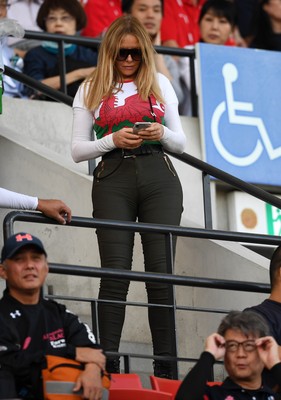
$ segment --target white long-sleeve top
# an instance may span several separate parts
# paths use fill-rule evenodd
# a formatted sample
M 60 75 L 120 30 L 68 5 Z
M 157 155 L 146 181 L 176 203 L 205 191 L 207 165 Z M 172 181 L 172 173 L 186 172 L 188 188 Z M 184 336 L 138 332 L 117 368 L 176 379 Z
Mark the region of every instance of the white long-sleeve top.
M 11 208 L 29 210 L 36 210 L 36 209 L 38 205 L 38 199 L 39 198 L 26 195 L 11 191 L 8 190 L 0 187 L 0 207 L 3 208 Z
M 80 162 L 99 157 L 116 148 L 112 137 L 112 133 L 126 127 L 132 127 L 135 122 L 144 121 L 154 121 L 151 113 L 151 109 L 149 101 L 144 101 L 138 96 L 136 84 L 132 81 L 123 83 L 122 90 L 115 94 L 109 99 L 104 100 L 97 109 L 91 111 L 86 108 L 84 104 L 84 91 L 87 90 L 87 84 L 82 84 L 76 94 L 73 104 L 73 123 L 72 146 L 72 157 L 75 162 Z M 186 139 L 182 126 L 178 110 L 178 101 L 173 88 L 169 80 L 163 75 L 158 73 L 158 78 L 165 104 L 160 104 L 152 95 L 151 98 L 153 111 L 156 115 L 156 122 L 164 124 L 164 134 L 160 141 L 164 148 L 175 153 L 182 153 L 185 147 Z M 92 134 L 93 130 L 97 140 L 92 140 Z

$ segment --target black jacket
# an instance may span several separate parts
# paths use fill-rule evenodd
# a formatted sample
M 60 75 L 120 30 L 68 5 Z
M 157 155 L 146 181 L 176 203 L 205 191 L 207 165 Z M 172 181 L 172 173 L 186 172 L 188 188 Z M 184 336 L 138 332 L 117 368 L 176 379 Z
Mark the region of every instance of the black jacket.
M 280 396 L 272 391 L 269 387 L 263 386 L 258 390 L 251 391 L 244 389 L 240 386 L 234 383 L 228 376 L 221 385 L 209 386 L 206 383 L 215 362 L 215 360 L 212 354 L 208 352 L 203 352 L 198 362 L 187 375 L 183 381 L 176 395 L 175 400 L 254 400 L 280 400 Z M 277 363 L 270 371 L 274 378 L 276 383 L 281 382 L 281 363 Z
M 75 359 L 75 347 L 84 347 L 99 348 L 96 342 L 93 334 L 88 326 L 80 322 L 77 316 L 68 311 L 65 306 L 54 301 L 48 300 L 41 298 L 38 304 L 34 305 L 24 305 L 12 298 L 6 290 L 3 297 L 0 302 L 0 373 L 7 371 L 13 376 L 16 382 L 18 394 L 22 397 L 32 398 L 31 393 L 36 400 L 40 399 L 42 394 L 41 375 L 41 369 L 45 367 L 45 354 L 50 354 Z M 5 398 L 1 393 L 0 387 L 0 399 Z M 24 394 L 30 392 L 30 394 Z

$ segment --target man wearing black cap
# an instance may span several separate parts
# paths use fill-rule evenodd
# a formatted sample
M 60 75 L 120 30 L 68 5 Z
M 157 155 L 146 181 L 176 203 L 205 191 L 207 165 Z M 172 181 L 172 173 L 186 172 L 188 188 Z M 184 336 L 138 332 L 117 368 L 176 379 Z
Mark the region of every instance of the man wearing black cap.
M 40 293 L 48 272 L 47 254 L 41 241 L 30 233 L 18 233 L 8 238 L 2 250 L 0 269 L 0 276 L 7 281 L 7 287 L 0 302 L 0 399 L 8 399 L 15 398 L 43 400 L 41 377 L 41 370 L 46 366 L 45 355 L 54 355 L 76 360 L 84 364 L 84 369 L 77 380 L 73 391 L 83 390 L 83 398 L 94 400 L 100 400 L 102 395 L 101 372 L 105 365 L 105 358 L 93 335 L 88 326 L 80 322 L 77 316 L 68 311 L 65 306 L 56 302 L 44 299 Z

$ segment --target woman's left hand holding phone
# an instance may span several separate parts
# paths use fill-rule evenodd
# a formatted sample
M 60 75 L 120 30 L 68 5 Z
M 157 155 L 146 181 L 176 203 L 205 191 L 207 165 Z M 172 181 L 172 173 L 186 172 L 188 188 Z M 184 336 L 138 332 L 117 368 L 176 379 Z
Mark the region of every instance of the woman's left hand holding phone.
M 137 134 L 133 133 L 133 128 L 127 127 L 125 127 L 117 131 L 112 134 L 113 136 L 113 141 L 115 145 L 117 148 L 132 149 L 139 147 L 142 143 L 143 139 L 138 136 Z
M 143 139 L 143 140 L 158 141 L 163 137 L 164 133 L 164 127 L 162 124 L 155 122 L 148 127 L 146 129 L 139 132 L 139 137 Z

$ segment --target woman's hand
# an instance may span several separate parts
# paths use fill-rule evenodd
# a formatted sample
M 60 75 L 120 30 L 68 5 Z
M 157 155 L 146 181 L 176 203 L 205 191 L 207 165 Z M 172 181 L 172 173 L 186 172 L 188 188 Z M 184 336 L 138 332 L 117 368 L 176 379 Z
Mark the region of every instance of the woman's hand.
M 48 217 L 56 219 L 56 220 L 62 224 L 66 224 L 66 220 L 69 224 L 71 222 L 71 218 L 72 216 L 70 208 L 63 202 L 61 200 L 43 199 L 38 199 L 38 204 L 36 210 L 40 211 L 45 215 Z
M 164 126 L 161 124 L 154 122 L 156 123 L 152 123 L 151 126 L 145 129 L 138 132 L 138 136 L 143 140 L 150 141 L 160 141 L 164 134 Z
M 120 130 L 113 133 L 113 141 L 115 145 L 117 148 L 130 149 L 134 149 L 140 146 L 142 143 L 144 139 L 141 138 L 139 134 L 137 134 L 133 133 L 133 128 L 125 127 Z

